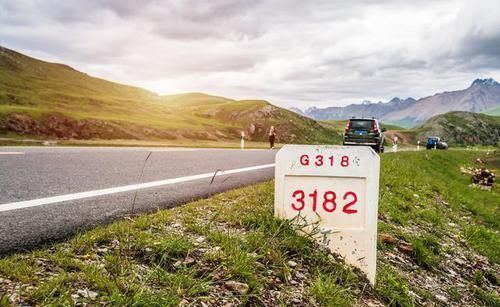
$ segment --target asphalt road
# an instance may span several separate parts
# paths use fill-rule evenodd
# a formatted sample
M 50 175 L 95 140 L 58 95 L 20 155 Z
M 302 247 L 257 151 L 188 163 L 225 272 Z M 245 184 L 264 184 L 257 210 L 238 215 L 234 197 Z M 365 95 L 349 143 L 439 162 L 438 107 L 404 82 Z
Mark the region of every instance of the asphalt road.
M 79 230 L 87 229 L 96 225 L 108 222 L 125 215 L 171 207 L 233 188 L 272 179 L 274 175 L 274 157 L 277 151 L 265 150 L 154 148 L 87 148 L 70 147 L 62 148 L 50 147 L 46 148 L 26 147 L 1 147 L 0 152 L 0 253 L 26 249 L 54 240 L 64 238 Z

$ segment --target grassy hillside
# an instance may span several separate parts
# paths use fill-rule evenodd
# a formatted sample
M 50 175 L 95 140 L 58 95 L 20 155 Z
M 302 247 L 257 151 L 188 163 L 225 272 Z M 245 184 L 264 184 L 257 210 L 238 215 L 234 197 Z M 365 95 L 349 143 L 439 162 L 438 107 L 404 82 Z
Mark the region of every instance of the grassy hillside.
M 500 107 L 496 107 L 498 108 L 491 109 L 485 112 L 482 112 L 488 115 L 496 116 L 500 116 Z
M 92 77 L 61 64 L 49 63 L 28 57 L 8 49 L 0 47 L 0 136 L 13 136 L 20 135 L 45 138 L 106 139 L 211 140 L 213 141 L 239 139 L 240 131 L 246 131 L 249 140 L 265 140 L 268 126 L 275 125 L 278 132 L 278 142 L 329 143 L 334 141 L 329 131 L 312 120 L 272 105 L 266 101 L 250 100 L 240 101 L 198 93 L 192 93 L 168 96 L 160 96 L 142 89 L 115 83 Z
M 407 128 L 393 124 L 385 123 L 381 123 L 382 127 L 387 129 L 388 130 L 396 130 L 394 131 L 406 130 Z
M 460 173 L 461 166 L 488 167 L 500 171 L 500 153 L 481 156 L 469 151 L 403 152 L 382 156 L 380 189 L 377 285 L 373 290 L 361 275 L 319 247 L 308 236 L 299 236 L 296 230 L 302 226 L 273 218 L 273 182 L 225 193 L 181 207 L 126 219 L 79 234 L 65 242 L 57 243 L 34 251 L 7 256 L 0 259 L 0 305 L 16 304 L 49 305 L 97 304 L 150 306 L 202 305 L 217 306 L 226 304 L 268 306 L 284 305 L 311 306 L 445 306 L 499 306 L 500 245 L 498 201 L 500 194 L 497 186 L 491 192 L 469 187 L 470 177 Z M 479 156 L 486 163 L 479 165 L 474 162 Z
M 491 116 L 483 114 L 457 111 L 444 114 L 433 117 L 418 128 L 417 138 L 424 139 L 430 135 L 440 136 L 443 140 L 451 144 L 474 145 L 500 145 L 500 116 Z
M 455 111 L 433 117 L 420 126 L 415 128 L 400 130 L 389 130 L 386 134 L 387 139 L 392 139 L 397 136 L 401 143 L 411 144 L 415 145 L 418 139 L 423 145 L 429 136 L 439 136 L 444 141 L 451 145 L 476 145 L 499 146 L 500 142 L 500 116 L 491 116 L 479 113 Z

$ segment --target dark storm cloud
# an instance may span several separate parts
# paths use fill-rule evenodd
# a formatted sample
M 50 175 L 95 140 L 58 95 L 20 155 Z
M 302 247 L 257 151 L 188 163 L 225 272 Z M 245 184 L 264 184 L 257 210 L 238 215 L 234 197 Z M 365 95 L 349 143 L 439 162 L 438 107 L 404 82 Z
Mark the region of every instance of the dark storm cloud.
M 0 3 L 0 44 L 45 59 L 67 63 L 85 72 L 116 81 L 135 84 L 163 93 L 186 91 L 202 91 L 239 98 L 265 98 L 279 104 L 296 106 L 348 104 L 366 99 L 387 100 L 395 96 L 424 96 L 438 91 L 464 88 L 476 77 L 500 77 L 500 19 L 496 16 L 500 9 L 500 1 L 492 0 L 467 1 L 463 0 L 420 1 L 320 0 L 316 1 L 294 0 L 226 0 L 208 1 L 186 0 L 109 0 L 65 1 L 5 0 Z
M 489 37 L 483 37 L 476 35 L 470 35 L 463 39 L 461 44 L 460 55 L 463 63 L 473 69 L 484 68 L 500 68 L 500 31 L 493 36 Z

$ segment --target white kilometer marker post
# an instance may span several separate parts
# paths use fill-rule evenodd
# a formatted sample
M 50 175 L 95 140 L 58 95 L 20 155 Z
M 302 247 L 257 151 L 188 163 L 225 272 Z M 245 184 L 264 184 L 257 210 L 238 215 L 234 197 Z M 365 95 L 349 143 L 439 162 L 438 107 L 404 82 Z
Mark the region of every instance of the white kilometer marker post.
M 324 146 L 286 145 L 278 153 L 276 157 L 275 176 L 275 215 L 280 218 L 292 219 L 300 215 L 309 223 L 317 223 L 321 232 L 322 236 L 317 239 L 329 247 L 331 251 L 344 257 L 346 262 L 359 268 L 366 274 L 371 284 L 375 285 L 377 230 L 377 220 L 380 166 L 380 158 L 370 147 L 342 146 Z
M 241 149 L 244 149 L 245 145 L 245 139 L 244 141 L 245 136 L 245 132 L 243 131 L 241 131 L 241 143 L 240 145 Z

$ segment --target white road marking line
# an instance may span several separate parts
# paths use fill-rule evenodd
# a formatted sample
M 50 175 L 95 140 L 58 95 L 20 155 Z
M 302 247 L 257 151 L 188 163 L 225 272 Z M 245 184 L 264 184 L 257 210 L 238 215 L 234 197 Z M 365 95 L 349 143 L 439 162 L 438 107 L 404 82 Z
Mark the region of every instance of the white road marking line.
M 151 149 L 144 149 L 144 151 L 159 152 L 165 152 L 182 151 L 197 151 L 200 149 L 196 148 L 160 148 L 155 148 Z
M 24 208 L 33 207 L 69 201 L 100 196 L 131 191 L 167 185 L 214 177 L 214 172 L 168 179 L 124 186 L 91 191 L 69 194 L 51 197 L 1 204 L 0 205 L 0 212 L 9 211 Z M 215 176 L 220 176 L 246 172 L 268 168 L 274 167 L 276 165 L 275 164 L 268 164 L 222 171 L 217 172 Z
M 24 152 L 0 152 L 0 155 L 24 155 Z

